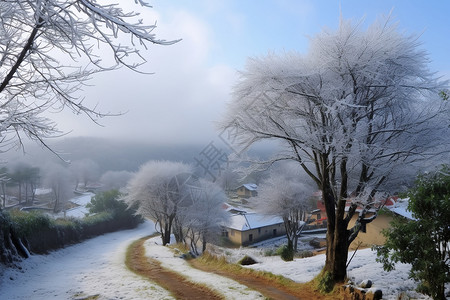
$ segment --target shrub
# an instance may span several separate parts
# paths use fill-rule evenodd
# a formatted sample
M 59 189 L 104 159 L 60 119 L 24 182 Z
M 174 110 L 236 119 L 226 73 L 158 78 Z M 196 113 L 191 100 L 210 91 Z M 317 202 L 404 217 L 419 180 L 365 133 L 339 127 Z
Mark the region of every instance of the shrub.
M 11 241 L 18 245 L 10 245 L 10 248 L 21 246 L 22 242 L 29 251 L 40 254 L 75 243 L 79 242 L 84 239 L 121 229 L 129 228 L 133 228 L 143 221 L 141 217 L 135 215 L 133 209 L 129 209 L 123 201 L 117 200 L 120 195 L 117 191 L 109 191 L 96 195 L 88 206 L 90 212 L 95 214 L 82 219 L 72 218 L 64 218 L 54 219 L 39 211 L 23 211 L 15 210 L 8 212 L 0 212 L 0 242 L 4 245 L 9 242 L 12 231 L 16 240 Z M 13 252 L 4 247 L 0 248 L 0 263 L 7 263 L 12 260 Z
M 135 214 L 137 210 L 133 207 L 129 208 L 127 204 L 124 201 L 120 200 L 121 196 L 120 192 L 117 190 L 110 190 L 98 194 L 93 197 L 90 202 L 85 206 L 89 209 L 90 213 L 102 213 L 107 212 L 112 213 L 114 219 L 116 224 L 116 229 L 121 228 L 133 228 L 143 221 L 142 217 Z
M 413 214 L 414 220 L 395 218 L 390 229 L 384 232 L 386 239 L 385 245 L 377 248 L 378 261 L 382 262 L 385 270 L 389 271 L 394 269 L 394 263 L 399 262 L 411 264 L 410 277 L 419 281 L 418 291 L 431 296 L 435 299 L 445 299 L 445 284 L 450 282 L 450 271 L 448 246 L 450 242 L 450 229 L 449 225 L 450 215 L 450 170 L 449 166 L 444 166 L 439 170 L 433 173 L 420 175 L 417 179 L 414 187 L 407 193 L 410 199 L 408 208 Z
M 119 225 L 114 222 L 114 212 L 103 211 L 105 212 L 98 213 L 94 215 L 88 216 L 82 219 L 83 227 L 82 229 L 84 238 L 88 238 L 99 235 L 119 229 Z
M 299 252 L 294 256 L 301 258 L 305 258 L 314 256 L 314 253 L 312 251 L 306 250 L 304 251 Z
M 326 271 L 322 271 L 316 278 L 317 286 L 318 290 L 322 293 L 329 293 L 333 291 L 334 287 L 334 281 L 331 272 Z
M 14 229 L 18 236 L 25 244 L 29 251 L 36 253 L 45 253 L 49 250 L 56 249 L 72 243 L 79 242 L 82 238 L 82 226 L 81 221 L 72 218 L 66 219 L 53 219 L 44 213 L 37 211 L 26 212 L 14 210 L 10 212 L 11 219 Z
M 293 246 L 291 241 L 288 241 L 288 244 L 280 247 L 277 252 L 279 253 L 281 258 L 285 261 L 292 261 L 294 257 L 294 251 Z
M 276 251 L 273 249 L 266 249 L 264 252 L 264 256 L 272 256 L 276 255 Z
M 13 211 L 10 215 L 11 223 L 17 235 L 24 243 L 30 252 L 41 254 L 46 253 L 50 250 L 58 249 L 70 244 L 77 243 L 84 239 L 89 238 L 124 228 L 130 228 L 130 219 L 126 222 L 123 220 L 117 220 L 115 213 L 110 211 L 105 211 L 82 219 L 72 218 L 66 218 L 54 219 L 40 212 L 33 211 L 31 212 Z
M 19 236 L 23 237 L 31 235 L 34 231 L 45 230 L 49 229 L 54 225 L 52 221 L 49 216 L 42 213 L 43 212 L 35 211 L 26 212 L 17 210 L 13 210 L 9 212 L 9 213 L 14 227 Z
M 107 211 L 126 211 L 128 205 L 121 201 L 118 200 L 121 195 L 118 190 L 110 190 L 95 195 L 91 200 L 86 206 L 89 210 L 90 213 L 97 213 Z
M 257 263 L 253 258 L 247 255 L 246 255 L 240 260 L 239 260 L 238 264 L 243 265 L 252 265 Z

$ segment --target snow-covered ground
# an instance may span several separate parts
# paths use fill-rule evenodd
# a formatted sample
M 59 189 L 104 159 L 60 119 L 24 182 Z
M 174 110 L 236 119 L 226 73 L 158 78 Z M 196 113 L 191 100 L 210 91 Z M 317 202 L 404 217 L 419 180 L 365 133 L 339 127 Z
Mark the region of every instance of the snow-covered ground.
M 66 216 L 74 217 L 79 218 L 83 218 L 87 213 L 88 215 L 89 211 L 86 207 L 86 204 L 90 203 L 91 199 L 95 194 L 91 193 L 87 193 L 69 200 L 71 201 L 71 202 L 78 205 L 78 206 L 68 210 L 65 213 Z
M 153 232 L 153 225 L 148 221 L 136 229 L 107 234 L 51 253 L 45 256 L 37 255 L 20 263 L 22 270 L 12 269 L 3 270 L 0 280 L 0 299 L 12 300 L 17 299 L 83 299 L 88 296 L 99 295 L 97 299 L 171 299 L 169 293 L 160 287 L 145 280 L 131 272 L 124 265 L 125 248 L 134 240 L 147 235 Z M 381 288 L 385 299 L 395 299 L 399 292 L 406 291 L 416 299 L 430 299 L 413 291 L 416 284 L 408 278 L 409 265 L 398 265 L 395 271 L 389 273 L 382 270 L 382 266 L 375 261 L 376 255 L 370 249 L 358 250 L 349 267 L 349 275 L 357 283 L 366 279 L 372 280 L 376 288 Z M 277 239 L 261 244 L 255 248 L 226 249 L 221 251 L 233 261 L 247 254 L 255 258 L 260 263 L 248 267 L 280 274 L 299 282 L 307 282 L 319 273 L 324 263 L 324 255 L 300 259 L 296 259 L 292 262 L 285 262 L 276 256 L 265 256 L 266 249 L 282 244 L 283 239 Z M 228 299 L 258 299 L 259 294 L 231 280 L 218 276 L 191 269 L 185 261 L 172 253 L 168 248 L 160 245 L 158 237 L 146 242 L 147 255 L 162 261 L 164 267 L 173 269 L 188 277 L 193 281 L 207 284 L 226 295 Z
M 237 262 L 246 255 L 249 255 L 259 263 L 245 267 L 249 268 L 266 271 L 289 278 L 297 282 L 304 283 L 309 281 L 319 274 L 324 265 L 326 255 L 322 254 L 305 258 L 297 258 L 290 262 L 285 262 L 278 256 L 266 256 L 267 249 L 273 250 L 286 243 L 286 238 L 276 238 L 256 244 L 255 247 L 249 248 L 243 247 L 236 249 L 226 249 L 214 247 L 216 254 L 225 255 L 230 262 Z M 357 284 L 369 278 L 373 283 L 374 289 L 381 289 L 383 293 L 383 299 L 397 299 L 398 294 L 404 292 L 414 299 L 432 299 L 414 291 L 418 284 L 407 277 L 410 269 L 410 265 L 398 263 L 394 271 L 388 272 L 384 271 L 381 263 L 376 263 L 376 252 L 369 249 L 359 249 L 355 254 L 348 267 L 348 277 Z M 326 234 L 319 234 L 315 235 L 305 235 L 299 239 L 299 250 L 313 250 L 308 241 L 314 238 L 324 238 Z M 354 252 L 350 251 L 348 257 L 351 258 Z
M 358 250 L 348 267 L 348 277 L 357 284 L 364 280 L 369 279 L 373 282 L 373 287 L 383 291 L 383 299 L 395 299 L 400 292 L 407 292 L 407 294 L 415 299 L 431 299 L 414 291 L 417 285 L 413 280 L 408 278 L 408 273 L 411 266 L 403 264 L 397 264 L 395 270 L 391 272 L 383 271 L 382 264 L 375 262 L 376 254 L 370 249 Z M 285 262 L 278 256 L 269 256 L 271 257 L 258 256 L 257 259 L 259 263 L 248 267 L 254 269 L 267 271 L 284 276 L 298 282 L 307 282 L 313 279 L 321 270 L 324 265 L 325 258 L 323 254 L 312 257 L 297 259 L 291 262 Z M 349 252 L 350 258 L 354 252 Z
M 21 263 L 22 270 L 12 269 L 3 270 L 0 280 L 0 299 L 4 300 L 25 299 L 30 300 L 59 299 L 83 299 L 89 296 L 100 295 L 98 299 L 172 299 L 167 291 L 129 271 L 124 264 L 125 251 L 128 245 L 133 241 L 141 237 L 151 234 L 153 230 L 153 224 L 148 222 L 135 229 L 106 234 L 46 255 L 35 255 Z

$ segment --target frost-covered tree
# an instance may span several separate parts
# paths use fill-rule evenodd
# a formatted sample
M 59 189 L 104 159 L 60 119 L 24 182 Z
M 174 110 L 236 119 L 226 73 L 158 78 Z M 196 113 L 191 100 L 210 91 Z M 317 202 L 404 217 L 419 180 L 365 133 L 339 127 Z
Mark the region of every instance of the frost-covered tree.
M 170 184 L 171 196 L 178 205 L 177 213 L 175 217 L 172 229 L 175 239 L 177 243 L 186 243 L 185 236 L 186 231 L 185 229 L 190 220 L 185 212 L 188 207 L 191 207 L 200 191 L 199 182 L 199 178 L 191 173 L 180 173 L 173 178 Z
M 216 181 L 223 190 L 227 193 L 229 193 L 236 190 L 236 189 L 239 185 L 239 175 L 237 171 L 236 172 L 237 166 L 229 166 L 223 170 L 219 175 Z
M 106 191 L 108 190 L 115 189 L 120 191 L 123 188 L 125 188 L 128 182 L 132 177 L 134 173 L 127 171 L 123 170 L 121 171 L 108 171 L 103 174 L 100 178 L 100 182 L 102 183 L 102 189 Z
M 263 140 L 276 140 L 283 148 L 268 161 L 253 161 L 252 168 L 270 165 L 277 161 L 294 160 L 305 173 L 309 175 L 321 191 L 327 214 L 327 250 L 323 276 L 330 284 L 345 280 L 348 248 L 361 229 L 377 215 L 368 217 L 367 211 L 375 206 L 383 192 L 389 191 L 398 186 L 399 173 L 406 169 L 410 172 L 424 159 L 430 160 L 435 154 L 448 150 L 448 101 L 443 101 L 438 93 L 448 87 L 446 82 L 441 82 L 429 71 L 427 53 L 420 49 L 416 36 L 404 35 L 388 18 L 376 22 L 365 30 L 342 19 L 337 30 L 324 30 L 310 40 L 310 50 L 304 55 L 292 52 L 277 55 L 272 53 L 262 57 L 249 59 L 239 81 L 234 87 L 233 100 L 222 123 L 222 129 L 228 130 L 230 141 L 236 149 L 243 149 Z M 357 219 L 354 227 L 348 228 L 349 221 L 356 214 Z M 351 203 L 347 211 L 346 203 Z M 357 215 L 358 206 L 361 210 Z
M 202 179 L 200 179 L 193 191 L 192 204 L 184 209 L 180 212 L 187 221 L 185 224 L 185 228 L 187 232 L 187 237 L 190 243 L 190 247 L 193 252 L 198 255 L 197 244 L 199 241 L 202 246 L 202 253 L 206 250 L 207 243 L 214 241 L 214 238 L 219 236 L 221 230 L 221 226 L 226 223 L 229 215 L 222 207 L 227 198 L 222 188 L 215 183 Z
M 190 174 L 192 170 L 190 166 L 184 163 L 167 161 L 149 161 L 140 167 L 139 171 L 133 176 L 127 186 L 127 194 L 124 198 L 125 202 L 131 207 L 137 207 L 137 213 L 154 221 L 156 229 L 161 235 L 163 245 L 170 243 L 170 235 L 172 231 L 172 227 L 179 208 L 188 205 L 183 202 L 190 199 L 184 194 L 185 190 L 182 182 L 177 179 L 184 178 L 183 174 Z
M 27 205 L 32 204 L 34 200 L 35 196 L 35 190 L 37 186 L 39 179 L 39 168 L 31 166 L 30 164 L 23 162 L 17 162 L 10 166 L 9 183 L 17 187 L 17 197 L 19 201 L 19 205 L 22 201 L 24 198 Z
M 73 179 L 70 171 L 67 167 L 60 164 L 54 163 L 48 163 L 43 171 L 44 183 L 45 186 L 51 188 L 54 202 L 53 208 L 54 212 L 57 212 L 64 208 L 66 203 L 73 195 Z
M 57 133 L 56 124 L 42 114 L 49 110 L 57 112 L 66 108 L 77 114 L 85 114 L 95 121 L 98 117 L 105 116 L 94 107 L 88 107 L 83 104 L 83 99 L 78 91 L 92 75 L 99 72 L 117 69 L 123 66 L 137 71 L 145 61 L 141 53 L 150 44 L 170 44 L 176 41 L 158 40 L 152 32 L 156 26 L 152 24 L 148 25 L 139 20 L 137 12 L 126 12 L 118 3 L 93 0 L 9 0 L 0 2 L 0 132 L 2 136 L 2 144 L 23 133 L 33 139 L 44 143 L 44 138 Z M 142 0 L 134 1 L 141 6 L 149 6 Z
M 264 181 L 259 187 L 258 191 L 258 195 L 254 202 L 257 210 L 263 214 L 276 215 L 283 219 L 287 238 L 289 251 L 293 252 L 297 251 L 298 238 L 307 220 L 312 207 L 311 198 L 315 188 L 309 184 L 308 179 L 301 178 L 298 173 L 291 169 L 290 172 L 286 165 L 283 169 L 272 172 L 269 178 Z
M 2 151 L 9 149 L 16 142 L 22 145 L 22 134 L 45 145 L 45 138 L 58 134 L 57 125 L 47 116 L 42 115 L 47 111 L 58 112 L 66 108 L 76 114 L 85 114 L 95 122 L 105 114 L 92 107 L 85 106 L 80 91 L 94 73 L 118 69 L 122 66 L 140 72 L 140 67 L 145 61 L 142 52 L 151 44 L 169 45 L 177 41 L 158 40 L 154 34 L 155 24 L 146 24 L 138 18 L 138 13 L 124 11 L 117 1 L 77 0 L 0 0 L 0 144 Z M 0 262 L 10 262 L 15 251 L 12 244 L 1 242 L 13 239 L 14 231 L 10 229 L 11 224 L 1 223 L 0 227 Z M 143 0 L 136 0 L 135 3 L 141 7 L 148 6 Z M 9 219 L 0 212 L 0 221 Z
M 70 169 L 72 172 L 75 179 L 75 189 L 77 189 L 81 183 L 84 189 L 89 182 L 97 180 L 99 176 L 99 166 L 96 162 L 91 159 L 82 159 L 74 161 L 70 164 Z

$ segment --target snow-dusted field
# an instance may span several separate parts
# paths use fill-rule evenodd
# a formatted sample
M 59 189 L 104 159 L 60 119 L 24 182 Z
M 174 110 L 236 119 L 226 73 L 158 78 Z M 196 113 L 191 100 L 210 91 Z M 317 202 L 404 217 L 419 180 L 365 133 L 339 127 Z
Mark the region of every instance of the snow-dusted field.
M 223 249 L 219 249 L 217 254 L 225 255 L 230 262 L 236 262 L 246 255 L 249 255 L 259 263 L 246 267 L 254 269 L 267 271 L 278 275 L 282 275 L 295 281 L 302 283 L 310 281 L 320 272 L 324 265 L 325 259 L 325 254 L 318 255 L 306 258 L 298 258 L 291 262 L 285 262 L 278 256 L 265 256 L 266 249 L 275 249 L 287 241 L 284 237 L 271 240 L 256 244 L 255 248 Z M 357 284 L 364 280 L 369 279 L 373 282 L 373 288 L 383 290 L 383 299 L 396 299 L 399 293 L 404 292 L 414 299 L 432 299 L 414 291 L 417 285 L 413 280 L 408 278 L 408 273 L 410 269 L 410 265 L 402 264 L 397 264 L 395 270 L 391 272 L 384 271 L 381 263 L 376 263 L 376 253 L 370 249 L 361 249 L 356 252 L 348 267 L 348 277 Z M 308 245 L 308 241 L 315 237 L 324 237 L 325 235 L 310 235 L 300 238 L 299 250 L 310 250 L 313 248 Z M 349 259 L 352 255 L 353 251 L 349 253 Z
M 398 264 L 393 272 L 385 272 L 380 264 L 375 262 L 376 254 L 369 249 L 362 250 L 358 250 L 348 268 L 348 276 L 357 284 L 366 279 L 370 279 L 373 283 L 373 287 L 383 291 L 383 299 L 395 299 L 398 294 L 403 291 L 416 299 L 431 299 L 414 291 L 416 284 L 413 280 L 408 279 L 409 265 L 402 264 Z M 296 259 L 291 262 L 284 262 L 279 256 L 261 257 L 257 258 L 261 263 L 247 267 L 255 269 L 267 271 L 287 277 L 298 282 L 307 282 L 313 279 L 321 270 L 324 264 L 325 259 L 324 255 L 319 255 L 308 258 Z M 349 252 L 349 258 L 354 253 Z
M 86 208 L 86 205 L 90 202 L 92 198 L 95 194 L 91 193 L 87 193 L 71 199 L 70 200 L 70 201 L 78 205 L 78 206 L 61 213 L 60 217 L 64 216 L 64 214 L 68 217 L 72 217 L 81 218 L 85 217 L 85 215 L 89 213 L 89 209 Z
M 0 299 L 37 299 L 83 299 L 88 296 L 99 295 L 97 299 L 171 299 L 168 292 L 158 286 L 147 281 L 127 270 L 124 264 L 125 248 L 134 240 L 153 233 L 153 223 L 147 222 L 136 229 L 107 234 L 51 253 L 45 256 L 37 255 L 20 263 L 22 270 L 12 269 L 3 270 L 0 280 Z M 414 292 L 415 283 L 408 278 L 409 265 L 398 265 L 396 270 L 389 273 L 383 271 L 381 265 L 375 262 L 376 255 L 369 249 L 358 251 L 349 266 L 349 275 L 357 283 L 365 279 L 372 279 L 374 286 L 383 290 L 384 299 L 395 299 L 399 292 L 406 291 L 416 299 L 430 299 Z M 299 282 L 307 282 L 319 273 L 324 262 L 324 256 L 320 255 L 302 259 L 296 259 L 292 262 L 285 262 L 276 256 L 264 256 L 265 249 L 275 243 L 279 244 L 283 241 L 279 239 L 272 243 L 266 243 L 256 248 L 227 249 L 222 251 L 233 261 L 247 254 L 257 259 L 260 263 L 249 267 L 283 275 Z M 147 255 L 162 261 L 164 267 L 173 269 L 188 277 L 193 281 L 205 283 L 226 295 L 228 299 L 255 299 L 260 297 L 258 293 L 229 279 L 191 269 L 185 261 L 177 257 L 167 248 L 159 245 L 159 239 L 155 238 L 146 242 Z

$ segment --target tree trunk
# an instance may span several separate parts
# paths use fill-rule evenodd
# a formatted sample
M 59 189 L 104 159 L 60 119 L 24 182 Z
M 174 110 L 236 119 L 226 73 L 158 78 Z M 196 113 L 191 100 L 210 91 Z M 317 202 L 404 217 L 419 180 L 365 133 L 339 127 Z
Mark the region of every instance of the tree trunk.
M 298 235 L 295 235 L 293 239 L 293 244 L 294 250 L 293 248 L 294 252 L 295 253 L 296 253 L 298 249 Z
M 207 242 L 206 236 L 204 233 L 202 236 L 202 252 L 203 254 L 206 250 Z
M 173 229 L 173 233 L 175 237 L 176 242 L 179 243 L 184 243 L 185 241 L 182 224 L 176 217 L 174 220 Z
M 445 284 L 442 284 L 439 288 L 439 290 L 436 296 L 436 299 L 443 300 L 448 299 L 447 297 L 446 299 L 445 290 Z
M 199 241 L 195 238 L 195 234 L 196 233 L 192 232 L 192 236 L 190 240 L 190 248 L 193 254 L 197 256 L 199 256 L 198 250 L 197 247 L 197 241 Z
M 162 240 L 163 246 L 164 246 L 171 243 L 170 242 L 171 227 L 167 222 L 164 226 L 164 228 L 162 234 Z
M 338 201 L 338 205 L 336 206 L 334 196 L 330 187 L 326 184 L 323 185 L 323 201 L 324 201 L 327 214 L 327 232 L 326 237 L 327 243 L 326 260 L 325 265 L 323 270 L 330 273 L 331 279 L 334 283 L 344 282 L 346 278 L 346 266 L 348 255 L 348 249 L 349 245 L 348 240 L 349 231 L 347 229 L 347 222 L 345 219 L 345 200 Z
M 172 230 L 172 225 L 175 217 L 174 215 L 170 215 L 166 221 L 164 225 L 164 229 L 161 230 L 163 247 L 164 246 L 170 243 L 170 238 Z
M 335 283 L 342 282 L 346 279 L 346 267 L 348 255 L 348 249 L 347 234 L 346 225 L 344 228 L 343 220 L 336 219 L 336 224 L 332 225 L 328 224 L 326 237 L 327 241 L 327 245 L 326 260 L 324 268 L 324 271 L 330 272 L 332 279 Z
M 18 199 L 20 205 L 22 201 L 22 186 L 21 182 L 19 182 L 18 187 Z
M 58 212 L 58 207 L 59 203 L 58 199 L 59 200 L 58 195 L 55 190 L 54 194 L 55 198 L 54 208 L 53 206 L 53 212 L 56 213 Z

